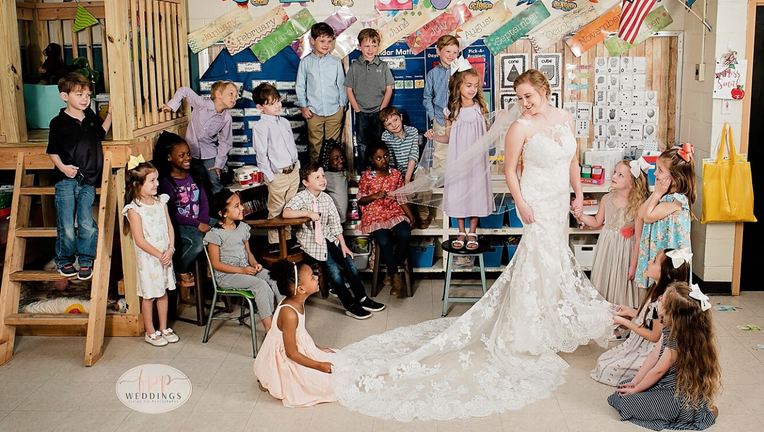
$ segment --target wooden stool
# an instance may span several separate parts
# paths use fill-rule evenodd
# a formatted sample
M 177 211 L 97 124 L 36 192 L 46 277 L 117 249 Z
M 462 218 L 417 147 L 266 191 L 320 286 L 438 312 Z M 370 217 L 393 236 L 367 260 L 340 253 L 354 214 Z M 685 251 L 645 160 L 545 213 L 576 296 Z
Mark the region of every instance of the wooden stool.
M 371 264 L 373 267 L 372 279 L 371 296 L 375 298 L 381 290 L 380 284 L 378 283 L 381 261 L 381 250 L 378 242 L 374 241 L 375 247 L 374 256 L 374 260 Z M 413 272 L 411 267 L 410 254 L 407 252 L 403 267 L 403 276 L 405 280 L 406 290 L 406 297 L 413 297 L 412 280 L 412 276 Z
M 447 315 L 448 302 L 478 302 L 483 297 L 459 297 L 449 298 L 450 286 L 473 287 L 481 287 L 483 296 L 487 292 L 483 253 L 489 251 L 494 251 L 488 241 L 481 241 L 478 248 L 474 250 L 469 250 L 465 248 L 459 249 L 454 249 L 451 245 L 451 240 L 447 240 L 442 243 L 442 250 L 448 253 L 445 284 L 444 285 L 442 318 Z M 479 260 L 481 280 L 481 284 L 467 283 L 451 284 L 451 275 L 453 268 L 453 259 L 455 255 L 458 256 L 477 256 Z

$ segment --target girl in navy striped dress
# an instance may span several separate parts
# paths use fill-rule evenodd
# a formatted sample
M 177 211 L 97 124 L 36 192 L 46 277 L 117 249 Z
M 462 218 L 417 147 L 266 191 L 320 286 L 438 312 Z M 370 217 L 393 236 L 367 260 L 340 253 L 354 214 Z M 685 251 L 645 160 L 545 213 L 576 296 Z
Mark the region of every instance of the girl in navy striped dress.
M 708 299 L 695 284 L 692 288 L 685 282 L 675 282 L 668 287 L 659 304 L 659 313 L 664 324 L 662 339 L 655 347 L 634 379 L 623 381 L 616 392 L 608 398 L 608 403 L 618 410 L 622 419 L 652 430 L 672 429 L 679 430 L 703 430 L 714 425 L 719 410 L 714 406 L 714 399 L 721 386 L 721 371 L 714 339 L 713 322 Z

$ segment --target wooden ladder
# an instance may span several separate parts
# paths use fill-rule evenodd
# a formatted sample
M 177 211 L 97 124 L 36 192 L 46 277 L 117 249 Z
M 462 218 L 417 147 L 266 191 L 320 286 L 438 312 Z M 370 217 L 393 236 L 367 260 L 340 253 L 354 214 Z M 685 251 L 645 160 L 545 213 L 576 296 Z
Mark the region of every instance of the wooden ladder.
M 91 367 L 102 357 L 109 279 L 115 222 L 116 200 L 116 183 L 112 174 L 112 152 L 105 153 L 101 185 L 95 192 L 100 195 L 98 202 L 98 236 L 95 262 L 93 268 L 89 314 L 41 314 L 19 313 L 20 289 L 23 281 L 52 281 L 69 279 L 60 275 L 57 270 L 24 270 L 24 261 L 28 239 L 44 237 L 53 238 L 57 236 L 56 227 L 30 227 L 29 222 L 33 196 L 53 196 L 54 186 L 34 186 L 34 174 L 27 174 L 24 161 L 25 152 L 18 153 L 5 260 L 0 296 L 0 365 L 12 358 L 17 326 L 86 326 L 86 341 L 84 364 Z

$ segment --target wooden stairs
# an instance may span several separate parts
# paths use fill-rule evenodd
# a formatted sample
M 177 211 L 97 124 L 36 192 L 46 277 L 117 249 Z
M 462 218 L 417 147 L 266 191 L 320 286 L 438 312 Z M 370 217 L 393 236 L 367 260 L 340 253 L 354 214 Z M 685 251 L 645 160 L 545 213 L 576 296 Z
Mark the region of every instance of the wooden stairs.
M 16 328 L 20 326 L 86 326 L 84 364 L 90 367 L 99 360 L 103 352 L 108 289 L 117 203 L 117 176 L 112 174 L 112 152 L 106 151 L 104 157 L 101 187 L 96 189 L 98 200 L 98 237 L 91 289 L 90 308 L 88 315 L 19 313 L 20 289 L 23 281 L 52 281 L 69 279 L 62 276 L 55 270 L 51 271 L 23 269 L 28 239 L 44 237 L 56 238 L 56 227 L 29 227 L 29 222 L 33 196 L 54 195 L 54 186 L 34 186 L 34 174 L 26 174 L 24 151 L 18 154 L 4 267 L 0 297 L 0 364 L 6 363 L 13 355 Z

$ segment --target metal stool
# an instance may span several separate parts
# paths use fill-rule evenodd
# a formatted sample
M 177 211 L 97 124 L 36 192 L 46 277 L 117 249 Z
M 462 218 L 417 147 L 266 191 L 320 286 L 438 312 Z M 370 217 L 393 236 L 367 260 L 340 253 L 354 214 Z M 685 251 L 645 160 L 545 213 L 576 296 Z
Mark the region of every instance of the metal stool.
M 474 250 L 467 250 L 466 247 L 461 249 L 454 249 L 451 245 L 451 240 L 447 240 L 441 244 L 442 250 L 448 253 L 446 272 L 446 276 L 443 294 L 443 308 L 442 317 L 446 316 L 449 302 L 478 302 L 483 297 L 459 297 L 449 298 L 450 286 L 467 287 L 481 287 L 483 296 L 487 292 L 483 252 L 494 251 L 488 241 L 481 241 L 478 248 Z M 451 275 L 453 267 L 453 259 L 455 255 L 458 256 L 477 256 L 479 260 L 481 280 L 481 284 L 469 283 L 465 283 L 451 284 Z

